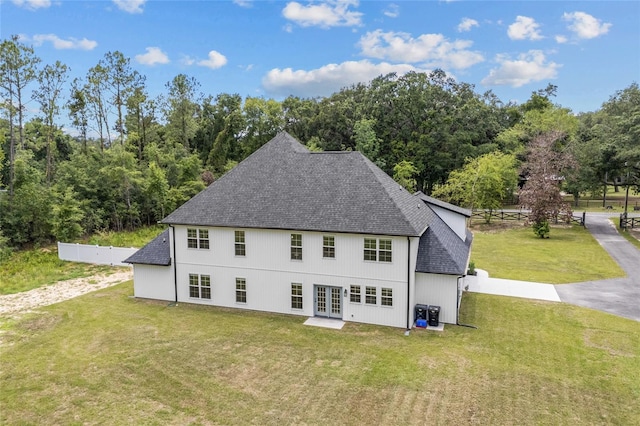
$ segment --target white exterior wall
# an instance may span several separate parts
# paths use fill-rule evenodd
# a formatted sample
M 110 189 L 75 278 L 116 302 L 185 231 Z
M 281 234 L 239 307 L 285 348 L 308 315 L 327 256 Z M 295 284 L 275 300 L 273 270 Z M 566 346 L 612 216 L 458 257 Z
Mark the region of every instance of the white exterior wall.
M 392 263 L 363 261 L 364 235 L 277 230 L 218 228 L 199 228 L 209 230 L 209 249 L 187 249 L 187 226 L 176 226 L 176 253 L 175 262 L 177 269 L 178 301 L 309 316 L 314 316 L 314 284 L 341 287 L 343 320 L 399 327 L 406 327 L 407 303 L 407 237 L 367 236 L 392 240 Z M 189 274 L 205 274 L 211 277 L 211 300 L 189 298 Z M 303 257 L 301 261 L 290 259 L 290 237 L 292 233 L 302 234 Z M 303 310 L 296 310 L 291 308 L 291 283 L 303 284 Z M 235 230 L 245 230 L 246 256 L 242 257 L 235 256 L 234 235 Z M 322 256 L 323 235 L 332 235 L 335 239 L 335 259 L 327 259 Z M 235 297 L 235 278 L 246 278 L 247 303 L 237 303 Z M 380 306 L 381 287 L 393 288 L 393 307 Z M 365 305 L 365 286 L 375 286 L 377 290 L 377 305 Z M 413 281 L 419 239 L 413 237 L 409 279 Z M 362 303 L 350 303 L 349 285 L 361 285 Z
M 440 207 L 432 204 L 428 204 L 438 216 L 460 237 L 462 241 L 466 241 L 466 217 L 463 215 Z
M 458 290 L 458 276 L 452 275 L 429 274 L 423 273 L 416 273 L 416 294 L 414 308 L 416 304 L 433 305 L 440 306 L 440 310 L 439 321 L 444 323 L 457 324 Z
M 134 296 L 138 298 L 145 298 L 171 301 L 175 300 L 175 294 L 173 274 L 173 270 L 172 266 L 163 266 L 136 264 L 133 269 L 134 271 Z

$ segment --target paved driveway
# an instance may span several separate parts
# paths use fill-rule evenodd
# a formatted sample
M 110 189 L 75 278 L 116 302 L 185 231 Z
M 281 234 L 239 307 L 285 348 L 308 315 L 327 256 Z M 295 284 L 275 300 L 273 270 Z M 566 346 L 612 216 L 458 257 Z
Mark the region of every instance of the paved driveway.
M 602 246 L 623 269 L 628 276 L 622 278 L 569 284 L 555 285 L 556 290 L 562 302 L 592 308 L 635 320 L 640 322 L 640 251 L 623 237 L 619 235 L 615 227 L 608 219 L 608 215 L 603 215 L 587 213 L 587 228 Z

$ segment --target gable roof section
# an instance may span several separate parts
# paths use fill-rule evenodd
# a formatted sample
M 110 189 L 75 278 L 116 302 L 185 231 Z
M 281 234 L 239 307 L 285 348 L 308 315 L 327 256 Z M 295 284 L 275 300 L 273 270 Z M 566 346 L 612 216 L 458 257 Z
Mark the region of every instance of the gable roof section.
M 419 191 L 414 194 L 423 201 L 428 204 L 431 204 L 453 212 L 463 215 L 467 217 L 471 217 L 472 213 L 470 210 L 462 208 L 446 202 L 437 199 L 432 197 L 428 196 L 420 191 Z
M 157 237 L 125 260 L 124 261 L 125 263 L 167 266 L 171 264 L 170 250 L 169 241 L 170 241 L 169 234 L 169 229 L 164 231 Z
M 359 152 L 311 152 L 286 132 L 282 132 L 226 174 L 165 218 L 162 223 L 187 225 L 298 230 L 367 234 L 413 236 L 420 236 L 430 223 L 424 203 L 409 193 Z
M 458 236 L 427 204 L 425 209 L 428 209 L 430 218 L 430 226 L 420 238 L 416 266 L 416 272 L 459 275 L 465 275 L 471 246 L 472 235 L 467 229 L 467 236 L 466 241 L 462 241 Z

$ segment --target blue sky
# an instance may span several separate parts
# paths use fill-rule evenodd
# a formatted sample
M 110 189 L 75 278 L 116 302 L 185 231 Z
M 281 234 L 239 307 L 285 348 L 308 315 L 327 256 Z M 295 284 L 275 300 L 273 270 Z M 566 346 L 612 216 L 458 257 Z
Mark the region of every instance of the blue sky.
M 110 1 L 0 0 L 0 35 L 3 39 L 17 33 L 47 64 L 60 60 L 71 68 L 73 77 L 81 77 L 108 52 L 118 50 L 131 59 L 131 66 L 146 76 L 148 92 L 155 96 L 165 91 L 165 84 L 178 74 L 183 73 L 197 78 L 204 94 L 237 93 L 243 96 L 261 96 L 280 100 L 291 94 L 304 97 L 329 95 L 342 87 L 390 72 L 425 71 L 441 68 L 460 81 L 474 84 L 478 93 L 491 90 L 503 101 L 525 102 L 532 92 L 552 83 L 558 86 L 556 102 L 577 112 L 597 110 L 614 92 L 640 80 L 640 1 L 534 1 L 520 2 L 498 1 L 361 1 L 354 0 L 294 1 L 214 1 L 118 0 Z

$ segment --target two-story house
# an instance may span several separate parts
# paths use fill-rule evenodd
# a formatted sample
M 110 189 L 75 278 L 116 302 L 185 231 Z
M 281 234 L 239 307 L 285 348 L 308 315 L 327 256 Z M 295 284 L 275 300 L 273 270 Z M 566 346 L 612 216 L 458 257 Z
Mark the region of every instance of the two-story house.
M 409 193 L 359 152 L 311 152 L 290 135 L 282 132 L 204 190 L 161 221 L 170 226 L 166 231 L 127 260 L 134 265 L 134 295 L 139 297 L 308 316 L 319 316 L 366 323 L 410 328 L 414 321 L 415 304 L 440 305 L 440 322 L 457 323 L 462 281 L 468 266 L 471 236 L 466 227 L 467 211 L 419 193 Z

